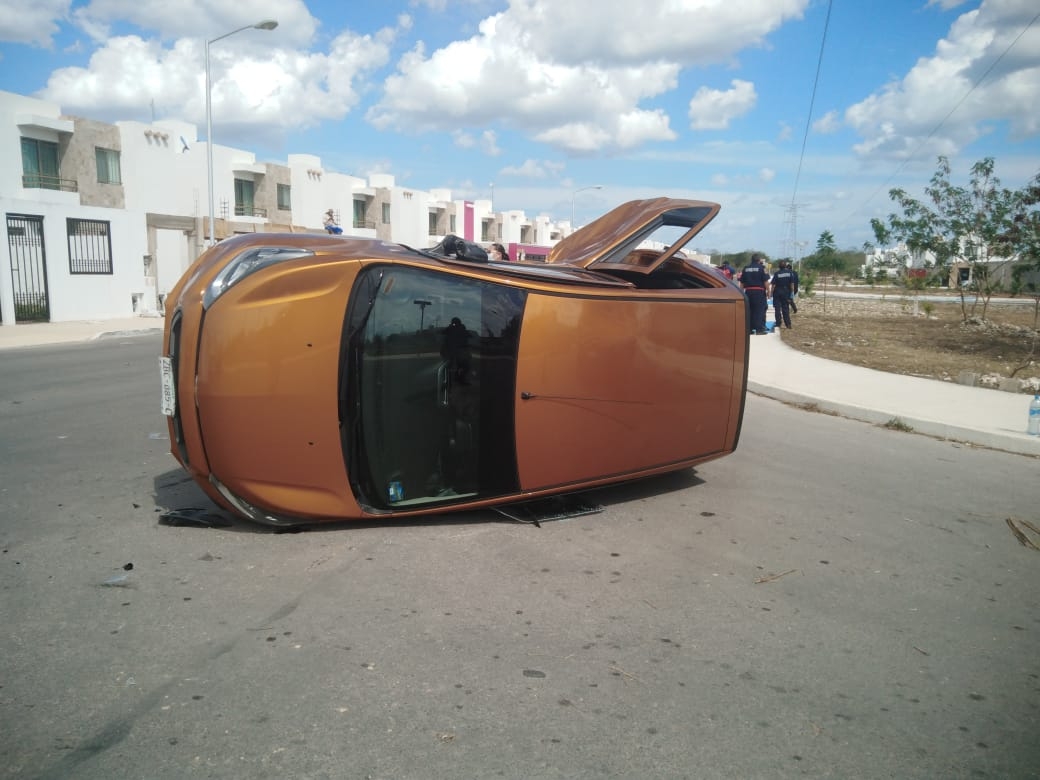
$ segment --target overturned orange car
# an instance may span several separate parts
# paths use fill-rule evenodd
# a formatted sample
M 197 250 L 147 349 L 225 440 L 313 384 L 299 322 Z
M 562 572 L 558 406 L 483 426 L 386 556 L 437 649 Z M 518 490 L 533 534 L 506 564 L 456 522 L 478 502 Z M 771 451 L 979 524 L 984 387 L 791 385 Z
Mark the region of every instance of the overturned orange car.
M 625 203 L 558 243 L 545 263 L 490 262 L 480 246 L 450 235 L 430 250 L 373 240 L 321 235 L 251 234 L 223 241 L 196 260 L 168 296 L 161 370 L 163 412 L 167 415 L 173 455 L 217 504 L 255 522 L 278 525 L 402 517 L 505 505 L 686 468 L 733 452 L 740 435 L 747 379 L 748 317 L 744 294 L 715 269 L 687 259 L 681 250 L 720 210 L 715 203 L 662 198 Z

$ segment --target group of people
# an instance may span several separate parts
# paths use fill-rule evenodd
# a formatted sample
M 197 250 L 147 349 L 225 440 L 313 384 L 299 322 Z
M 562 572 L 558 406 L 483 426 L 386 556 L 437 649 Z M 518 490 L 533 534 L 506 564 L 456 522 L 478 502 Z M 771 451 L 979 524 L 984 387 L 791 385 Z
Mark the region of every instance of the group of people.
M 791 313 L 798 313 L 795 298 L 799 288 L 799 277 L 789 260 L 780 260 L 776 271 L 770 276 L 764 265 L 763 254 L 754 253 L 749 264 L 738 274 L 730 266 L 728 276 L 736 279 L 744 290 L 749 304 L 751 333 L 755 335 L 767 334 L 766 317 L 769 296 L 772 296 L 775 314 L 775 326 L 791 329 Z M 727 262 L 723 267 L 723 272 L 726 273 Z

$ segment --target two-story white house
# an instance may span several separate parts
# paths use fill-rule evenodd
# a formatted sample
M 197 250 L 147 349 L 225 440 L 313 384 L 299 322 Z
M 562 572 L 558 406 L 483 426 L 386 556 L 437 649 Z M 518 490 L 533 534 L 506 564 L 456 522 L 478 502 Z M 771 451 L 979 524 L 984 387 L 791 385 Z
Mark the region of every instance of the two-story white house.
M 193 124 L 173 120 L 105 123 L 61 114 L 60 105 L 0 90 L 0 326 L 21 322 L 101 319 L 161 313 L 165 296 L 191 262 L 212 242 L 244 232 L 322 232 L 324 216 L 330 210 L 346 235 L 378 238 L 422 248 L 432 246 L 450 232 L 477 242 L 500 241 L 509 245 L 513 259 L 542 259 L 562 234 L 546 215 L 530 221 L 522 211 L 493 214 L 490 201 L 453 199 L 449 189 L 424 191 L 397 185 L 392 174 L 373 174 L 366 179 L 325 170 L 318 156 L 292 153 L 284 164 L 258 161 L 252 152 L 216 144 L 213 149 L 213 225 L 209 225 L 208 150 Z

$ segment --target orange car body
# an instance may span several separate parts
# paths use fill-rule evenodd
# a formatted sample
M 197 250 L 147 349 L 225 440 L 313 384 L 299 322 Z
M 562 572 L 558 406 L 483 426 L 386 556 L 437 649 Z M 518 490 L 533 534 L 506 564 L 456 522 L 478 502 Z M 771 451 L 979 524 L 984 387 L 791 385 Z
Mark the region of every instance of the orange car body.
M 449 238 L 434 250 L 419 251 L 382 241 L 309 234 L 251 234 L 226 240 L 201 255 L 168 296 L 161 368 L 173 454 L 216 503 L 259 523 L 284 524 L 410 516 L 507 504 L 672 471 L 729 454 L 738 444 L 745 397 L 748 353 L 747 311 L 743 292 L 712 268 L 686 259 L 679 250 L 719 211 L 717 204 L 662 198 L 625 204 L 558 243 L 546 263 L 487 263 L 475 245 Z M 647 236 L 664 226 L 679 232 L 673 244 L 648 243 Z

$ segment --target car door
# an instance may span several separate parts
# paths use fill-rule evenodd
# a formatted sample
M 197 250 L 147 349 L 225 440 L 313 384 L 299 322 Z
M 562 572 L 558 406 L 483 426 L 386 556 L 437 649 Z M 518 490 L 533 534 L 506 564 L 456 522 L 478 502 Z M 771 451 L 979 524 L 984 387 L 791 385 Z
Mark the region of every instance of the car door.
M 517 457 L 521 486 L 524 491 L 614 479 L 621 475 L 664 471 L 730 451 L 735 448 L 743 402 L 746 339 L 743 307 L 726 290 L 690 290 L 593 297 L 563 297 L 532 293 L 528 298 L 519 350 L 516 410 Z
M 550 253 L 547 262 L 574 265 L 605 273 L 649 275 L 674 256 L 718 214 L 720 205 L 710 202 L 665 198 L 629 202 L 621 205 L 559 242 Z

